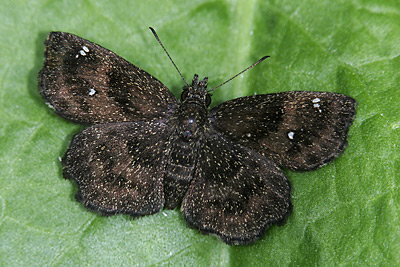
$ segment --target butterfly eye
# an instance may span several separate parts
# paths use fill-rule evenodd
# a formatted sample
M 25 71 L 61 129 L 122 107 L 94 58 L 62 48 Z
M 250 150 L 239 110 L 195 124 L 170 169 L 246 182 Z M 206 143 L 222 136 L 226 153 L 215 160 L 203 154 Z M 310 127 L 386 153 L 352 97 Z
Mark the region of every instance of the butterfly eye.
M 208 94 L 207 93 L 205 101 L 207 108 L 211 103 L 211 96 L 212 95 Z
M 185 101 L 188 96 L 188 90 L 184 90 L 181 95 L 181 101 Z

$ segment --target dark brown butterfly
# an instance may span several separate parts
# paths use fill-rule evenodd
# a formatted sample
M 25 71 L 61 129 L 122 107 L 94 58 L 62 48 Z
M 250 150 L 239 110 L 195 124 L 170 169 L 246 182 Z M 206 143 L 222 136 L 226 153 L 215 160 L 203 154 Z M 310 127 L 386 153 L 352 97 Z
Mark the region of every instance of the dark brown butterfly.
M 65 177 L 72 179 L 79 185 L 76 198 L 88 208 L 103 215 L 128 214 L 133 217 L 157 213 L 164 207 L 171 209 L 180 207 L 188 224 L 206 234 L 215 234 L 228 244 L 249 244 L 260 238 L 265 230 L 273 224 L 282 224 L 291 212 L 290 183 L 278 166 L 301 171 L 313 170 L 331 161 L 343 152 L 346 146 L 347 132 L 356 114 L 356 102 L 353 98 L 336 93 L 298 91 L 242 97 L 225 102 L 209 110 L 211 98 L 207 86 L 207 77 L 200 81 L 196 74 L 191 84 L 184 86 L 180 103 L 159 80 L 110 51 L 96 44 L 72 34 L 61 32 L 52 32 L 47 36 L 44 67 L 39 74 L 39 93 L 58 115 L 73 122 L 92 125 L 74 136 L 62 161 Z

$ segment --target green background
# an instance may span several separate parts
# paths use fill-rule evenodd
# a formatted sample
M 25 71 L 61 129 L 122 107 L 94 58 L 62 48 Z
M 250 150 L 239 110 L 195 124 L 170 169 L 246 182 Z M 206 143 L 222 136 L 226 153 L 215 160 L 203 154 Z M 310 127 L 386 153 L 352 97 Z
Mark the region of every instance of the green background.
M 2 1 L 0 16 L 0 266 L 38 265 L 42 266 L 87 265 L 201 265 L 205 266 L 288 265 L 400 265 L 400 233 L 399 210 L 400 158 L 399 153 L 400 131 L 400 1 L 323 0 L 291 1 L 74 1 Z M 154 75 L 178 96 L 183 82 L 147 27 L 153 26 L 188 81 L 196 73 L 209 77 L 209 87 L 214 87 L 268 53 L 272 57 L 214 92 L 213 104 L 244 95 L 278 92 L 292 90 L 332 91 L 352 96 L 358 101 L 357 117 L 349 133 L 349 145 L 343 156 L 317 171 L 299 173 L 284 170 L 292 183 L 294 211 L 283 227 L 272 226 L 261 240 L 250 246 L 230 247 L 213 236 L 205 236 L 188 227 L 178 209 L 132 220 L 127 216 L 102 217 L 87 211 L 73 199 L 77 187 L 70 181 L 63 179 L 58 157 L 63 155 L 73 135 L 84 127 L 63 120 L 45 105 L 37 91 L 37 74 L 43 63 L 44 40 L 49 31 L 67 31 L 101 44 Z

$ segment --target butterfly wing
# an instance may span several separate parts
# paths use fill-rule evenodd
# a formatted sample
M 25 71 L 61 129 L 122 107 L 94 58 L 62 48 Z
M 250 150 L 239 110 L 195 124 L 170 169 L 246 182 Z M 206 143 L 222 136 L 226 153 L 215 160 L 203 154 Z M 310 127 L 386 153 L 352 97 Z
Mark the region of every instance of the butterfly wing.
M 343 152 L 347 144 L 347 132 L 354 119 L 356 111 L 356 102 L 353 98 L 340 94 L 325 92 L 312 92 L 295 91 L 281 93 L 251 96 L 239 98 L 222 103 L 211 110 L 210 119 L 215 129 L 231 140 L 261 153 L 281 166 L 296 170 L 311 170 L 323 165 L 335 158 Z
M 110 51 L 94 43 L 72 34 L 61 32 L 51 32 L 45 42 L 46 47 L 44 67 L 40 72 L 38 78 L 39 92 L 49 105 L 54 108 L 57 114 L 69 120 L 80 123 L 94 123 L 145 120 L 164 117 L 168 111 L 174 108 L 177 103 L 176 98 L 159 80 Z
M 205 135 L 204 145 L 200 152 L 193 180 L 183 200 L 182 211 L 187 222 L 193 227 L 198 229 L 202 232 L 219 236 L 223 241 L 229 244 L 247 244 L 257 240 L 272 223 L 283 223 L 291 211 L 290 192 L 289 182 L 281 170 L 271 161 L 263 157 L 258 153 L 231 141 L 216 133 Z
M 162 208 L 164 201 L 163 184 L 162 184 L 165 166 L 165 157 L 168 153 L 168 139 L 169 131 L 165 124 L 156 122 L 142 122 L 129 122 L 98 124 L 90 127 L 75 135 L 62 161 L 64 168 L 64 176 L 75 180 L 78 186 L 78 191 L 76 198 L 88 208 L 104 215 L 110 215 L 120 213 L 132 214 L 132 216 L 156 213 Z

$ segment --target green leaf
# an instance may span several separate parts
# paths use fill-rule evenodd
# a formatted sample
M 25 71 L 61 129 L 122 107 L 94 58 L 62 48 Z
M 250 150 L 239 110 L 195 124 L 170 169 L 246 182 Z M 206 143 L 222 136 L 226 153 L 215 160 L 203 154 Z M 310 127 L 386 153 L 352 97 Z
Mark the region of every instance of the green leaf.
M 400 265 L 399 185 L 400 181 L 400 71 L 400 3 L 396 1 L 345 1 L 313 0 L 299 1 L 111 1 L 2 1 L 0 14 L 0 266 L 123 265 L 227 266 L 284 265 Z M 262 239 L 251 246 L 227 246 L 215 237 L 203 235 L 187 226 L 180 212 L 166 210 L 155 215 L 132 219 L 127 216 L 102 217 L 86 210 L 73 199 L 77 188 L 71 181 L 63 179 L 58 157 L 63 155 L 71 139 L 82 127 L 65 121 L 46 106 L 37 91 L 37 74 L 43 63 L 44 40 L 48 32 L 57 30 L 71 32 L 105 46 L 159 78 L 178 96 L 183 83 L 147 27 L 154 27 L 187 80 L 195 73 L 209 77 L 210 88 L 219 84 L 266 54 L 272 57 L 214 92 L 213 105 L 240 96 L 294 90 L 334 91 L 354 97 L 359 102 L 357 117 L 350 130 L 348 149 L 337 160 L 316 171 L 300 173 L 286 171 L 293 188 L 294 212 L 283 227 L 274 226 L 267 230 Z

